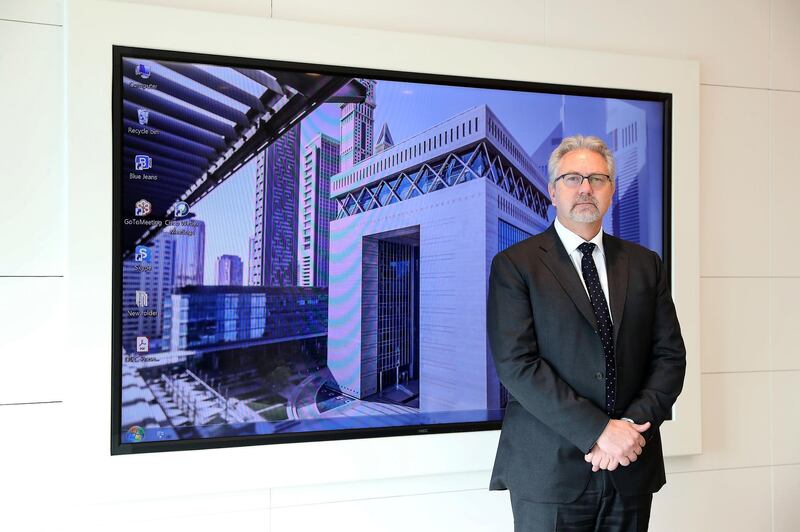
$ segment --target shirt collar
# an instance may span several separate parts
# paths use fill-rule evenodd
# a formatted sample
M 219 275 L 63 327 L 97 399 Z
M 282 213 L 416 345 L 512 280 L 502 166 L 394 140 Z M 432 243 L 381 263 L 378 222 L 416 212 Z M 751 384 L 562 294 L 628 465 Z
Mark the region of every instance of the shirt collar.
M 586 241 L 584 239 L 567 228 L 556 218 L 554 224 L 557 233 L 566 250 L 570 255 L 577 250 L 580 245 Z M 589 242 L 594 243 L 599 251 L 604 257 L 603 238 L 602 239 L 603 233 L 602 227 L 599 231 Z

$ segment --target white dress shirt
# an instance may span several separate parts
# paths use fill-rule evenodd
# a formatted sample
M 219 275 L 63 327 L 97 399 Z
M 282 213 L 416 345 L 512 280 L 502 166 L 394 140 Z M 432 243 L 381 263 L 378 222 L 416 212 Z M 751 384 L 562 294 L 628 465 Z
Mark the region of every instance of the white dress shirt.
M 570 258 L 580 278 L 588 298 L 589 294 L 582 272 L 581 261 L 584 254 L 577 248 L 586 241 L 581 237 L 562 225 L 557 218 L 554 223 L 556 231 Z M 609 310 L 609 315 L 614 322 L 611 314 L 607 274 L 605 257 L 603 245 L 603 231 L 601 226 L 600 230 L 589 242 L 596 244 L 592 254 L 598 274 L 600 282 Z

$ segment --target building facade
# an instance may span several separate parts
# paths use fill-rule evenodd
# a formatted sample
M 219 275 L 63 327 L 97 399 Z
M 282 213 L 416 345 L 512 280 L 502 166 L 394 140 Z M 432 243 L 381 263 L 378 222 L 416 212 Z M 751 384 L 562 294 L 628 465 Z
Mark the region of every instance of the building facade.
M 625 102 L 609 102 L 607 125 L 608 144 L 614 155 L 616 163 L 615 192 L 610 212 L 610 226 L 613 234 L 623 239 L 638 243 L 644 242 L 642 231 L 646 222 L 641 203 L 643 199 L 639 185 L 648 182 L 643 173 L 646 169 L 647 152 L 646 129 L 646 112 Z
M 388 148 L 332 178 L 332 194 L 337 203 L 337 219 L 331 222 L 331 256 L 336 256 L 330 276 L 329 298 L 337 303 L 329 308 L 328 365 L 341 391 L 365 399 L 410 380 L 417 380 L 420 410 L 432 412 L 464 410 L 500 410 L 504 396 L 487 347 L 485 313 L 488 272 L 492 258 L 501 248 L 546 228 L 549 199 L 544 192 L 547 183 L 530 157 L 488 107 L 479 105 Z
M 243 264 L 240 257 L 233 255 L 223 255 L 217 258 L 216 271 L 216 280 L 215 284 L 219 286 L 243 286 Z
M 323 287 L 328 285 L 329 257 L 328 253 L 329 243 L 329 225 L 336 213 L 335 203 L 330 196 L 330 177 L 339 172 L 340 145 L 337 140 L 323 133 L 313 138 L 304 149 L 303 160 L 303 168 L 300 187 L 298 250 L 298 285 Z
M 203 286 L 178 289 L 172 294 L 167 315 L 171 319 L 167 323 L 170 333 L 171 349 L 176 350 L 209 350 L 232 344 L 238 347 L 301 339 L 325 334 L 328 316 L 327 294 L 324 289 L 292 287 L 266 287 Z
M 394 146 L 394 141 L 388 126 L 388 124 L 383 124 L 383 125 L 376 141 L 375 150 L 376 154 L 380 153 Z
M 297 278 L 297 235 L 298 181 L 300 146 L 300 127 L 299 123 L 288 130 L 279 138 L 264 150 L 256 155 L 256 197 L 253 244 L 251 249 L 249 285 L 269 287 L 284 286 L 294 286 Z
M 349 170 L 354 165 L 371 156 L 373 151 L 374 111 L 376 106 L 375 99 L 376 80 L 358 79 L 356 81 L 364 86 L 366 93 L 365 101 L 361 103 L 346 103 L 341 105 L 341 115 L 340 130 L 341 134 L 340 161 L 341 171 Z
M 204 284 L 205 225 L 201 220 L 192 219 L 187 221 L 190 225 L 180 233 L 172 235 L 175 242 L 175 287 L 192 286 L 200 286 Z M 169 230 L 165 231 L 169 236 Z

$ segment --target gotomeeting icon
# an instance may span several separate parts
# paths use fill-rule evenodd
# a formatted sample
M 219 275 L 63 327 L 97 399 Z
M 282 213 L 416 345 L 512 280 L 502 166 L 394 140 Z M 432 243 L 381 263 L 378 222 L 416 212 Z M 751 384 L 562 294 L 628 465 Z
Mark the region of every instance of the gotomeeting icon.
M 136 216 L 145 216 L 149 215 L 152 211 L 152 204 L 145 199 L 141 199 L 135 203 L 135 207 L 134 212 Z

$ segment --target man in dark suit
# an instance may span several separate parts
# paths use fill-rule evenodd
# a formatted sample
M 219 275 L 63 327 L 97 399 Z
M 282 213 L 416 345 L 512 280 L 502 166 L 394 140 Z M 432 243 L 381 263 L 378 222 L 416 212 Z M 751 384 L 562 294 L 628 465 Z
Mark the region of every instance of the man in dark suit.
M 669 280 L 657 253 L 602 232 L 602 220 L 613 199 L 615 163 L 611 152 L 600 138 L 577 136 L 565 138 L 549 158 L 549 192 L 558 218 L 545 232 L 527 239 L 499 253 L 493 260 L 490 277 L 487 318 L 489 340 L 498 375 L 510 393 L 489 489 L 509 489 L 516 531 L 647 531 L 653 493 L 666 482 L 659 430 L 682 388 L 685 371 L 685 349 L 669 287 Z

